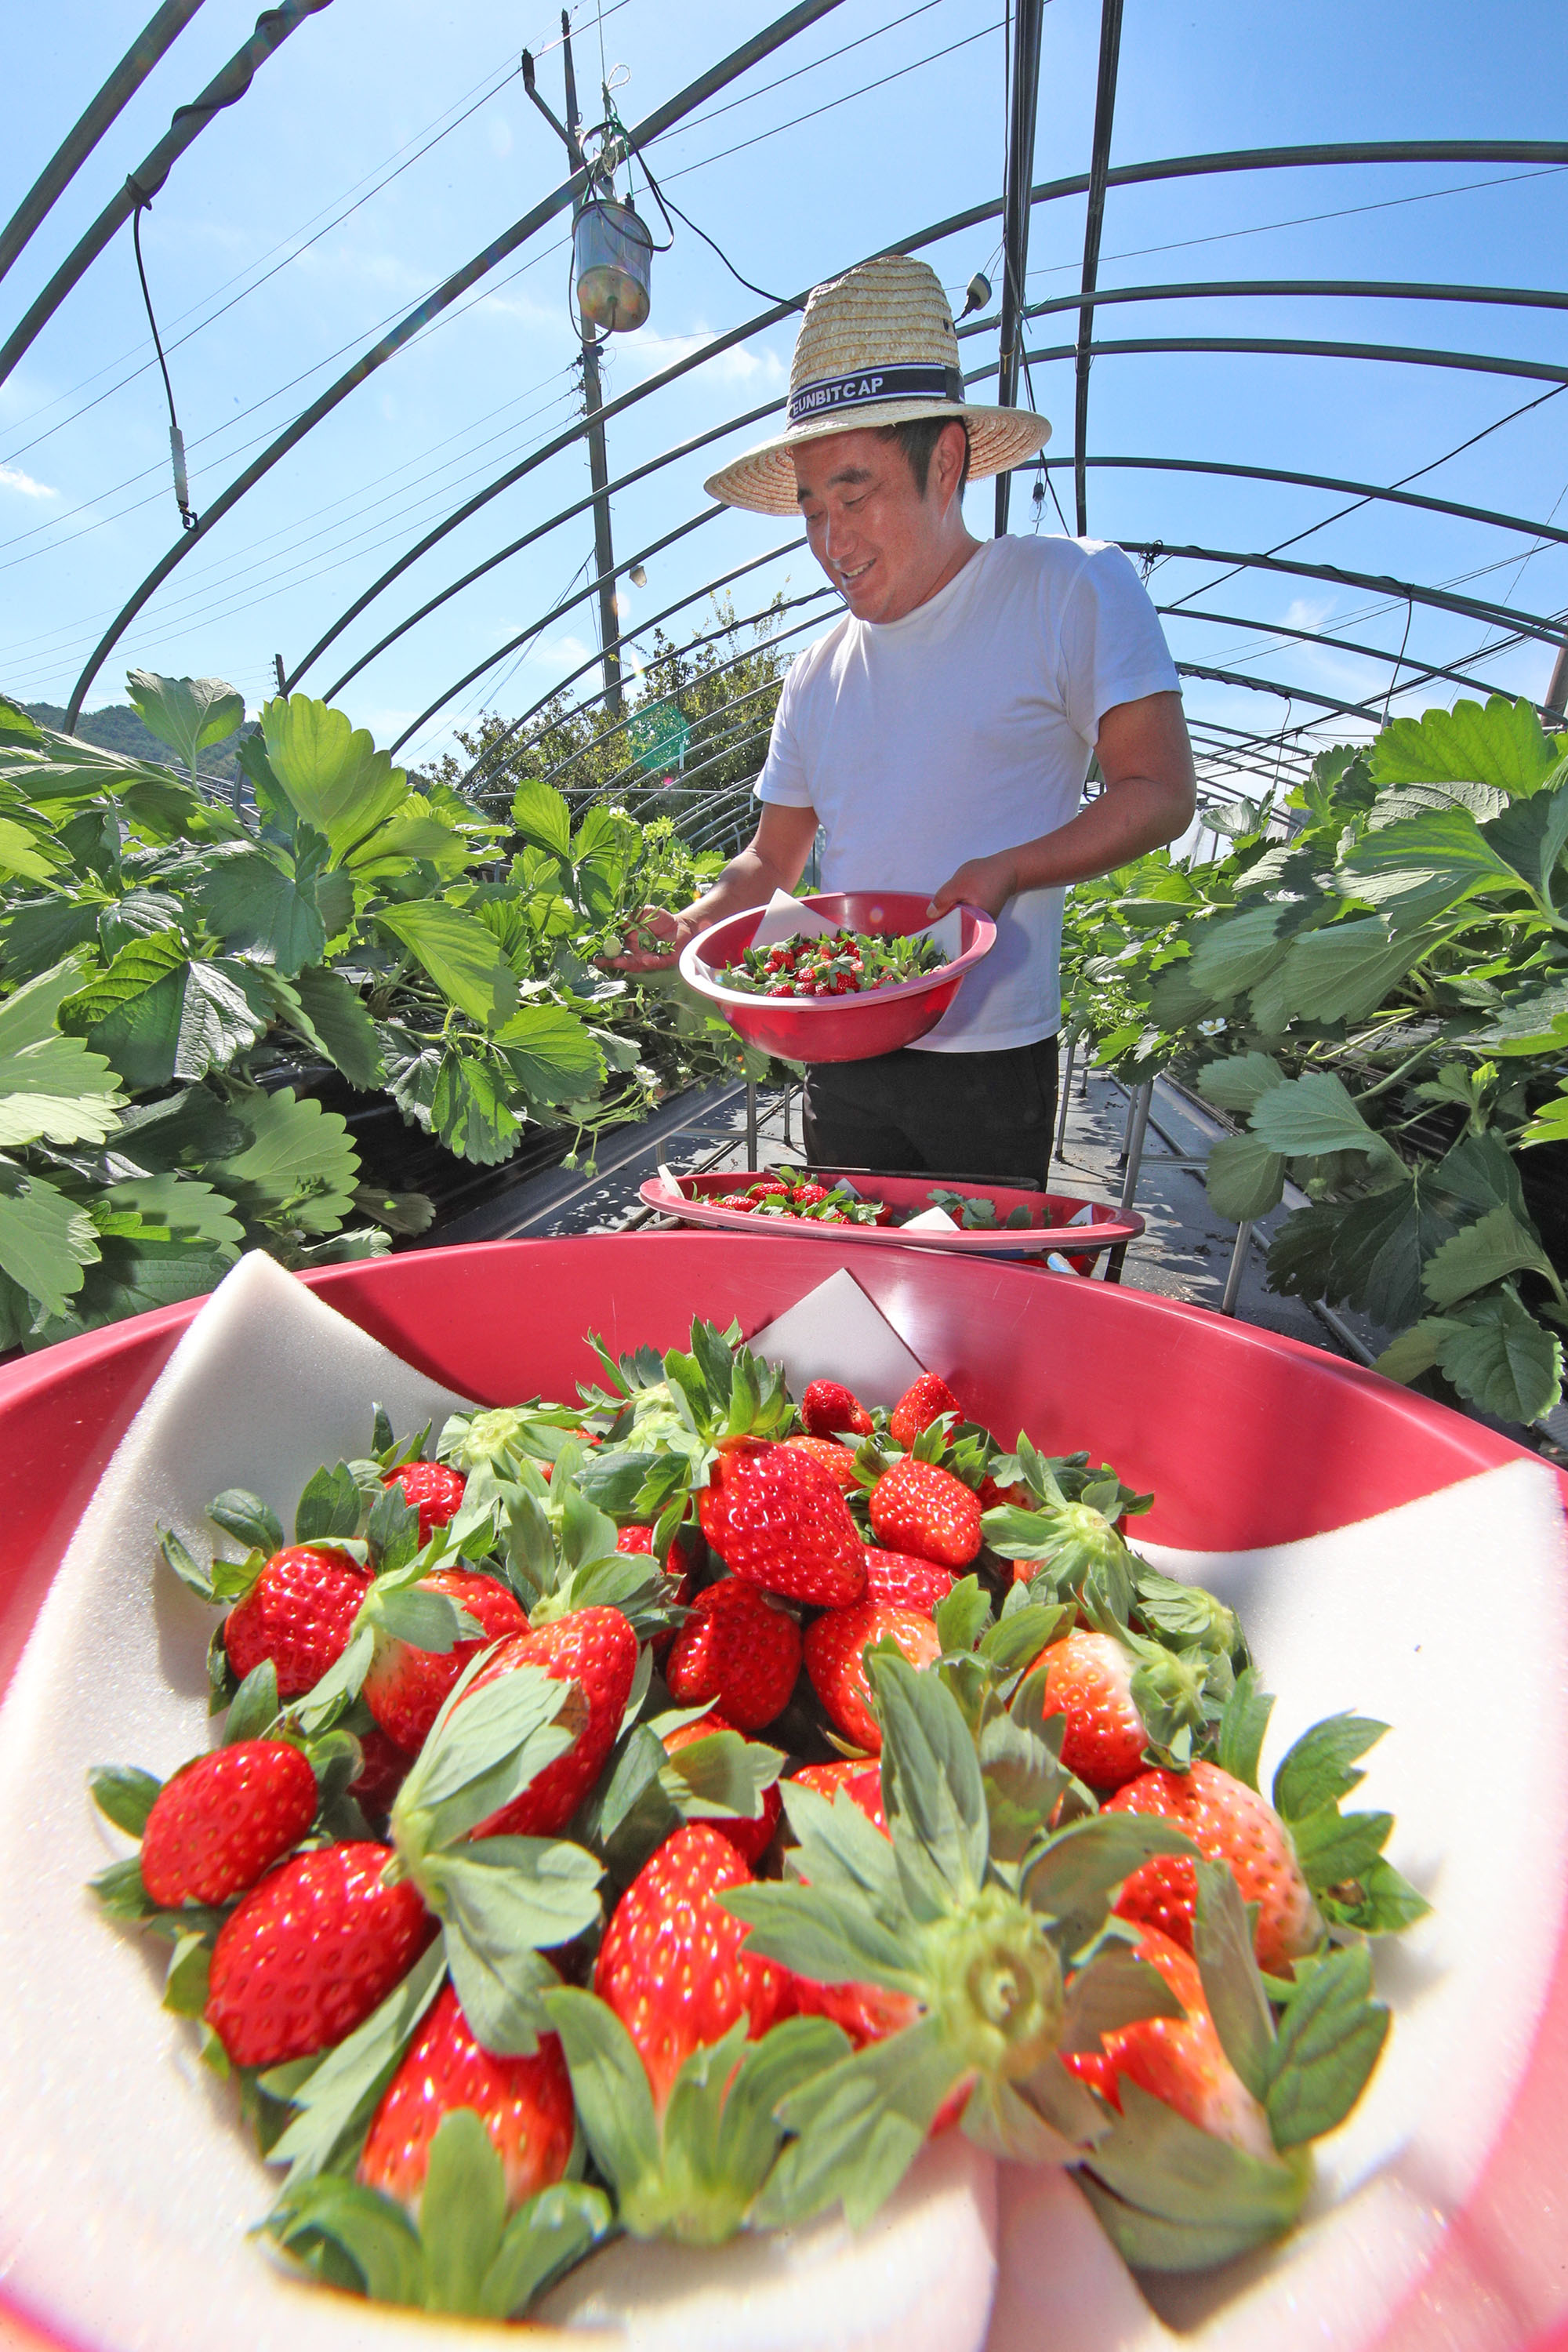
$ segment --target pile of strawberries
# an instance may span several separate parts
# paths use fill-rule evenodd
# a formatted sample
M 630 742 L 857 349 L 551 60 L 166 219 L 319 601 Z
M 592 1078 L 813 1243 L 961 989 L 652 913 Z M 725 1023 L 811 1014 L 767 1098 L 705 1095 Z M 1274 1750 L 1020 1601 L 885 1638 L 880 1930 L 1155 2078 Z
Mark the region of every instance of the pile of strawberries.
M 689 1349 L 610 1359 L 579 1402 L 477 1412 L 400 1443 L 379 1410 L 369 1454 L 318 1471 L 300 1496 L 291 1542 L 264 1500 L 228 1489 L 210 1517 L 243 1551 L 209 1559 L 166 1528 L 163 1559 L 220 1617 L 208 1664 L 225 1741 L 160 1780 L 136 1767 L 96 1770 L 94 1798 L 137 1848 L 94 1882 L 105 1910 L 169 1942 L 166 2006 L 191 2017 L 284 2182 L 267 2230 L 303 2269 L 342 2288 L 432 2309 L 512 2318 L 615 2229 L 704 2244 L 841 2206 L 858 2225 L 889 2196 L 931 2132 L 955 2126 L 999 2155 L 1070 2166 L 1127 2260 L 1150 2268 L 1205 2267 L 1278 2235 L 1300 2210 L 1311 2140 L 1344 2119 L 1377 2063 L 1389 2019 L 1372 1995 L 1369 1943 L 1426 1908 L 1384 1857 L 1390 1817 L 1342 1810 L 1382 1726 L 1341 1715 L 1295 1743 L 1265 1799 L 1256 1780 L 1268 1709 L 1234 1613 L 1213 1595 L 1160 1576 L 1126 1544 L 1127 1520 L 1151 1503 L 1087 1458 L 1003 1449 L 932 1374 L 885 1414 L 823 1380 L 793 1406 L 775 1370 L 701 1322 Z
M 857 934 L 842 928 L 831 934 L 814 938 L 800 933 L 766 949 L 750 949 L 727 976 L 731 985 L 746 992 L 784 998 L 815 998 L 859 993 L 908 980 L 940 968 L 945 959 L 935 942 L 921 935 L 889 937 Z
M 769 1218 L 786 1218 L 840 1224 L 887 1225 L 895 1221 L 891 1204 L 862 1200 L 841 1181 L 829 1188 L 815 1181 L 807 1172 L 784 1169 L 778 1174 L 764 1176 L 738 1191 L 710 1196 L 710 1205 Z

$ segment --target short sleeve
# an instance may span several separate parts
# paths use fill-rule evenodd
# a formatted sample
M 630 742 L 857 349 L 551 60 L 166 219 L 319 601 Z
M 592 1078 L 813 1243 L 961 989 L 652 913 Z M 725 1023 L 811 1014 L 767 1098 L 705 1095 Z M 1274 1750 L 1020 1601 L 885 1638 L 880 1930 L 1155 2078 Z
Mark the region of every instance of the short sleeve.
M 754 790 L 755 797 L 764 803 L 805 808 L 812 807 L 812 796 L 807 779 L 796 720 L 797 682 L 802 675 L 802 663 L 796 660 L 784 681 L 773 719 L 765 763 Z
M 1179 691 L 1179 680 L 1152 600 L 1124 551 L 1112 544 L 1100 544 L 1089 550 L 1067 594 L 1060 635 L 1064 708 L 1076 732 L 1091 746 L 1097 741 L 1101 717 L 1115 706 L 1162 692 Z

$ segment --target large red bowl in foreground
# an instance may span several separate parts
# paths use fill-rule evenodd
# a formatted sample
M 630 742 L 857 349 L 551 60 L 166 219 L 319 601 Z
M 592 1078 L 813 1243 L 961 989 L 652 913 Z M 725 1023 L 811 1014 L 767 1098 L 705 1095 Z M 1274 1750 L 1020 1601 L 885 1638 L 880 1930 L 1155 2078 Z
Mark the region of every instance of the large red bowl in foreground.
M 829 999 L 780 999 L 725 987 L 721 971 L 740 961 L 760 924 L 764 908 L 750 909 L 712 926 L 689 942 L 679 960 L 681 977 L 717 1009 L 746 1043 L 786 1060 L 824 1063 L 864 1059 L 901 1048 L 928 1033 L 952 1004 L 965 976 L 990 950 L 997 935 L 992 918 L 967 904 L 954 910 L 961 917 L 961 952 L 953 961 L 929 974 L 858 994 Z M 921 893 L 865 892 L 813 894 L 801 902 L 834 923 L 864 934 L 907 937 L 930 923 L 929 901 Z
M 854 1275 L 921 1359 L 952 1383 L 977 1418 L 1008 1433 L 1023 1423 L 1047 1451 L 1087 1442 L 1159 1502 L 1139 1530 L 1173 1546 L 1239 1550 L 1330 1530 L 1522 1458 L 1508 1441 L 1378 1378 L 1291 1341 L 1128 1288 L 1044 1279 L 1026 1268 L 891 1250 L 855 1254 Z M 822 1281 L 823 1253 L 810 1242 L 710 1234 L 490 1244 L 342 1266 L 308 1277 L 316 1295 L 426 1373 L 487 1403 L 540 1391 L 564 1396 L 595 1369 L 581 1334 L 594 1328 L 615 1351 L 683 1339 L 694 1313 L 755 1331 Z M 1563 2259 L 1568 2233 L 1568 1960 L 1560 1946 L 1515 2095 L 1471 2189 L 1416 2286 L 1377 2333 L 1380 2352 L 1462 2345 L 1484 2352 L 1521 2346 L 1568 2305 Z M 0 1370 L 0 1489 L 7 1542 L 0 1603 L 0 1686 L 5 1683 L 86 1501 L 121 1436 L 201 1302 L 190 1302 L 139 1318 Z M 11 2312 L 0 2288 L 0 2346 L 47 2344 Z M 1540 1889 L 1544 1918 L 1561 1909 L 1555 1866 Z M 1475 1606 L 1489 1609 L 1493 1589 L 1479 1572 Z

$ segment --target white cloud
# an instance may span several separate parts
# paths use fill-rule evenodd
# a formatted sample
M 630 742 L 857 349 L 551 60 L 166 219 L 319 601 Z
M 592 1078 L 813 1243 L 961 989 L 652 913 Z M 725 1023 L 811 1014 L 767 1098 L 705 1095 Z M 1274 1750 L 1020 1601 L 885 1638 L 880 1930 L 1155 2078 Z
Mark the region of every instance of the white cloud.
M 1289 605 L 1283 620 L 1286 626 L 1316 634 L 1333 613 L 1335 600 L 1331 598 L 1322 599 L 1296 598 Z
M 557 638 L 540 639 L 530 650 L 527 658 L 529 664 L 562 667 L 574 667 L 594 656 L 595 649 L 569 633 Z
M 29 498 L 48 499 L 57 498 L 59 494 L 56 488 L 40 483 L 21 470 L 0 466 L 0 489 L 10 490 Z
M 499 158 L 504 158 L 511 152 L 513 144 L 512 134 L 510 124 L 505 118 L 499 117 L 492 120 L 489 127 L 489 140 L 492 152 Z
M 782 389 L 787 379 L 787 370 L 779 354 L 765 345 L 758 347 L 742 344 L 722 351 L 696 373 L 710 373 L 720 383 L 748 386 L 762 394 L 775 385 Z M 686 336 L 658 336 L 641 332 L 621 349 L 618 354 L 637 366 L 639 374 L 657 373 L 700 352 L 717 339 L 711 331 L 700 330 Z

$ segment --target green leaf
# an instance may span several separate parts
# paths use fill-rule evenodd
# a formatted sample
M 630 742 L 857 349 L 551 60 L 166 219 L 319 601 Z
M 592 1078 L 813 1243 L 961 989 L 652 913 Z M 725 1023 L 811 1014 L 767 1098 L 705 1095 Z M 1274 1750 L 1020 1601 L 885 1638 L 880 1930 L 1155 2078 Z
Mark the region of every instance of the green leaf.
M 276 2091 L 300 2111 L 270 2152 L 269 2161 L 289 2165 L 289 2189 L 328 2168 L 341 2147 L 363 2129 L 420 2021 L 446 1979 L 446 1962 L 440 1941 L 431 1946 L 371 2017 L 321 2059 L 304 2081 Z M 264 2089 L 270 2087 L 268 2075 L 260 2078 Z
M 533 1954 L 571 1942 L 599 1916 L 598 1886 L 603 1868 L 592 1854 L 562 1838 L 488 1837 L 462 1849 L 426 1857 L 419 1871 L 449 1932 L 459 1935 L 472 1960 L 497 1981 L 479 2014 L 464 2008 L 485 2047 L 502 2053 L 530 2054 L 533 2047 L 538 1987 L 552 1980 L 552 1971 L 531 1965 Z M 495 2039 L 490 2030 L 504 2014 L 505 2031 Z M 526 1954 L 530 1964 L 518 1975 L 514 1964 Z
M 1146 1861 L 1162 1854 L 1191 1855 L 1196 1851 L 1182 1832 L 1153 1816 L 1102 1813 L 1056 1832 L 1024 1876 L 1021 1892 L 1032 1908 L 1062 1927 L 1067 1949 L 1078 1949 L 1104 1925 L 1116 1889 Z
M 166 1973 L 161 2005 L 175 2015 L 200 2018 L 205 2008 L 209 1993 L 209 1968 L 211 1949 L 205 1934 L 193 1932 L 182 1935 L 174 1945 Z
M 348 2279 L 331 2277 L 334 2284 L 360 2283 L 363 2293 L 376 2302 L 421 2306 L 425 2299 L 425 2264 L 417 2234 L 401 2205 L 351 2179 L 310 2178 L 288 2189 L 266 2226 L 282 2248 L 315 2269 L 310 2259 L 323 2238 L 347 2260 Z
M 973 1572 L 960 1579 L 935 1608 L 935 1623 L 943 1652 L 963 1654 L 971 1652 L 992 1618 L 991 1601 Z
M 1422 1276 L 1424 1290 L 1440 1310 L 1518 1272 L 1530 1269 L 1552 1279 L 1552 1265 L 1535 1234 L 1525 1228 L 1510 1208 L 1499 1205 L 1442 1244 L 1426 1264 Z
M 479 2315 L 494 2319 L 521 2318 L 543 2291 L 609 2233 L 613 2218 L 609 2202 L 601 2190 L 576 2181 L 562 2181 L 528 2200 L 509 2221 L 499 2252 L 484 2281 L 479 2305 Z
M 300 970 L 293 979 L 291 1013 L 305 1034 L 359 1091 L 370 1091 L 383 1085 L 385 1074 L 382 1046 L 377 1029 L 359 993 L 341 973 L 326 969 Z
M 1321 1721 L 1301 1735 L 1283 1758 L 1275 1774 L 1271 1791 L 1274 1807 L 1289 1822 L 1334 1805 L 1361 1784 L 1365 1775 L 1350 1768 L 1385 1735 L 1388 1725 L 1343 1712 Z
M 574 1745 L 586 1718 L 585 1703 L 575 1683 L 554 1680 L 535 1666 L 520 1665 L 479 1687 L 470 1687 L 482 1661 L 480 1653 L 450 1694 L 401 1790 L 393 1812 L 394 1841 L 403 1852 L 421 1856 L 432 1849 L 465 1838 L 475 1827 L 511 1802 L 543 1768 Z
M 324 1465 L 312 1475 L 300 1495 L 295 1516 L 294 1542 L 301 1544 L 329 1541 L 334 1538 L 353 1537 L 357 1533 L 363 1503 L 353 1472 L 342 1461 L 330 1470 Z
M 26 983 L 0 1005 L 0 1148 L 12 1149 L 40 1140 L 58 1145 L 104 1141 L 116 1129 L 115 1108 L 121 1099 L 110 1065 L 76 1036 L 64 1034 L 55 1026 L 58 1009 L 80 985 L 79 967 L 67 962 Z
M 168 677 L 142 670 L 132 670 L 126 676 L 131 698 L 145 727 L 162 741 L 174 750 L 194 775 L 200 751 L 228 739 L 243 725 L 245 717 L 244 696 L 225 681 L 214 678 Z
M 1186 2012 L 1158 1969 L 1140 1958 L 1130 1946 L 1115 1945 L 1100 1953 L 1089 1965 L 1076 1971 L 1068 1987 L 1060 2046 L 1064 2052 L 1100 2053 L 1103 2036 L 1141 2020 L 1156 2017 L 1183 2018 Z
M 1314 1156 L 1339 1150 L 1373 1150 L 1378 1139 L 1340 1079 L 1329 1072 L 1313 1071 L 1264 1093 L 1252 1112 L 1251 1129 L 1269 1150 L 1288 1157 Z
M 1449 711 L 1436 708 L 1417 719 L 1398 719 L 1380 733 L 1370 753 L 1373 774 L 1379 786 L 1426 781 L 1468 781 L 1493 785 L 1513 797 L 1533 794 L 1558 761 L 1558 748 L 1544 733 L 1533 707 L 1523 698 L 1514 701 L 1494 695 L 1483 707 L 1469 698 L 1459 699 Z
M 1568 1093 L 1563 1093 L 1539 1107 L 1520 1139 L 1521 1145 L 1531 1146 L 1546 1142 L 1568 1140 Z
M 605 1055 L 590 1029 L 574 1014 L 558 1005 L 531 1003 L 519 1008 L 497 1033 L 496 1042 L 519 1085 L 537 1102 L 552 1104 L 590 1097 L 605 1081 Z
M 1279 934 L 1289 910 L 1283 903 L 1267 903 L 1201 926 L 1188 969 L 1192 990 L 1220 1003 L 1229 1002 L 1261 978 L 1285 952 Z
M 1318 1022 L 1359 1021 L 1372 1014 L 1432 943 L 1426 934 L 1408 931 L 1392 939 L 1384 922 L 1376 916 L 1339 921 L 1297 936 L 1268 985 L 1277 992 L 1290 1022 L 1301 1018 Z M 1287 1022 L 1265 1023 L 1258 995 L 1254 994 L 1253 1010 L 1260 1026 L 1283 1028 Z
M 1396 1336 L 1375 1360 L 1374 1369 L 1389 1379 L 1405 1383 L 1412 1382 L 1436 1365 L 1439 1347 L 1447 1327 L 1443 1318 L 1428 1316 Z
M 763 1815 L 764 1792 L 776 1783 L 784 1758 L 781 1751 L 731 1730 L 718 1730 L 688 1744 L 668 1759 L 659 1774 L 664 1790 L 684 1819 L 731 1818 L 755 1821 Z
M 137 1768 L 115 1766 L 90 1767 L 88 1776 L 89 1791 L 100 1810 L 115 1826 L 137 1840 L 142 1835 L 151 1809 L 162 1785 L 155 1776 Z
M 232 1701 L 225 1725 L 224 1744 L 228 1747 L 262 1737 L 276 1723 L 280 1706 L 275 1662 L 268 1657 L 244 1677 Z
M 1293 1997 L 1279 2025 L 1266 2101 L 1272 2134 L 1279 2147 L 1293 2147 L 1335 2128 L 1354 2107 L 1380 2056 L 1391 2023 L 1388 2010 L 1372 2000 L 1372 1959 L 1364 1944 L 1328 1953 Z
M 1444 1320 L 1437 1352 L 1438 1367 L 1463 1396 L 1497 1418 L 1528 1424 L 1541 1419 L 1562 1400 L 1563 1343 L 1531 1316 L 1510 1287 L 1492 1297 L 1467 1301 Z
M 207 1515 L 218 1527 L 247 1547 L 268 1556 L 284 1547 L 284 1534 L 281 1522 L 268 1505 L 247 1490 L 225 1489 L 207 1506 Z
M 230 950 L 275 968 L 283 977 L 292 977 L 307 965 L 319 964 L 326 950 L 327 931 L 310 886 L 301 886 L 270 858 L 258 852 L 214 863 L 196 896 L 205 916 Z
M 1215 1758 L 1223 1769 L 1256 1790 L 1258 1786 L 1258 1763 L 1263 1741 L 1274 1705 L 1273 1696 L 1260 1689 L 1255 1668 L 1247 1667 L 1237 1677 L 1220 1720 Z
M 1381 908 L 1394 929 L 1402 930 L 1437 916 L 1473 890 L 1484 888 L 1517 893 L 1522 886 L 1515 869 L 1489 845 L 1468 810 L 1456 806 L 1405 819 L 1366 834 L 1340 857 L 1341 888 Z
M 759 1882 L 733 1888 L 720 1896 L 721 1906 L 752 1928 L 746 1948 L 816 1982 L 833 1984 L 868 1982 L 915 1995 L 922 1990 L 918 1957 L 910 1945 L 907 1919 L 901 1936 L 875 1916 L 858 1897 L 814 1882 L 809 1885 L 790 1882 Z
M 84 1210 L 55 1186 L 6 1160 L 0 1160 L 0 1270 L 37 1304 L 37 1320 L 62 1314 L 83 1285 L 83 1269 L 99 1259 L 100 1246 L 92 1223 Z
M 174 1076 L 179 1045 L 187 952 L 178 930 L 173 929 L 131 941 L 116 954 L 105 971 L 59 1006 L 60 1025 L 73 1034 L 89 1035 L 129 1087 L 144 1088 L 166 1085 Z
M 1196 1088 L 1205 1100 L 1222 1109 L 1249 1114 L 1264 1092 L 1283 1083 L 1285 1076 L 1275 1057 L 1254 1050 L 1239 1055 L 1234 1055 L 1205 1064 L 1197 1074 Z
M 973 1895 L 984 1877 L 988 1854 L 988 1819 L 984 1787 L 973 1738 L 954 1698 L 937 1676 L 919 1672 L 892 1650 L 873 1647 L 866 1653 L 866 1675 L 883 1726 L 883 1784 L 894 1856 L 906 1895 L 916 1918 L 930 1918 Z
M 357 1150 L 342 1115 L 327 1111 L 312 1097 L 297 1098 L 291 1087 L 274 1092 L 247 1091 L 236 1105 L 253 1135 L 248 1148 L 221 1163 L 221 1181 L 231 1191 L 239 1213 L 252 1223 L 293 1226 L 313 1235 L 334 1233 L 352 1212 L 360 1163 Z
M 504 1075 L 489 1055 L 448 1051 L 442 1056 L 430 1107 L 433 1129 L 450 1151 L 479 1167 L 499 1164 L 514 1154 L 523 1126 L 510 1106 Z
M 784 2149 L 752 2213 L 754 2227 L 790 2227 L 840 2201 L 850 2228 L 860 2229 L 892 2194 L 924 2143 L 932 2119 L 962 2071 L 962 2063 L 944 2041 L 934 2020 L 925 2019 L 826 2069 L 782 2102 L 780 2119 L 800 2137 Z
M 572 856 L 571 824 L 569 806 L 560 793 L 538 778 L 528 778 L 520 785 L 511 805 L 512 824 L 522 838 L 567 863 Z
M 507 2192 L 501 2160 L 479 2116 L 471 2109 L 458 2107 L 444 2115 L 432 2139 L 420 2211 L 420 2233 L 426 2265 L 426 2305 L 430 2309 L 472 2315 L 479 2309 L 483 2282 L 499 2252 L 507 2216 Z
M 378 909 L 374 920 L 407 948 L 450 1002 L 482 1026 L 497 1030 L 507 1022 L 517 1003 L 517 980 L 486 925 L 444 900 L 422 900 Z
M 602 2001 L 588 1992 L 560 1985 L 545 1993 L 544 2003 L 567 2060 L 579 2121 L 596 2164 L 622 2201 L 639 2181 L 658 2170 L 660 2137 L 648 2080 L 637 2049 L 617 2016 Z
M 1219 1139 L 1211 1150 L 1205 1179 L 1208 1199 L 1218 1214 L 1238 1223 L 1257 1221 L 1279 1204 L 1283 1195 L 1286 1160 L 1258 1136 L 1249 1133 Z
M 46 836 L 7 817 L 0 817 L 0 877 L 15 875 L 35 882 L 46 882 L 62 861 L 61 853 Z
M 271 775 L 299 815 L 329 843 L 333 865 L 341 865 L 348 852 L 401 807 L 409 796 L 405 773 L 392 766 L 388 754 L 376 751 L 367 731 L 352 730 L 345 714 L 298 694 L 286 702 L 279 697 L 264 706 L 262 722 L 267 758 Z
M 1120 2085 L 1121 2112 L 1079 2178 L 1111 2242 L 1134 2268 L 1160 2271 L 1206 2270 L 1279 2236 L 1293 2223 L 1310 2179 L 1307 2168 L 1259 2159 L 1204 2131 L 1124 2077 Z
M 244 1227 L 234 1219 L 231 1202 L 206 1183 L 168 1173 L 128 1179 L 105 1187 L 93 1204 L 98 1231 L 139 1242 L 189 1240 L 237 1245 L 244 1242 Z
M 118 1320 L 212 1291 L 240 1254 L 231 1244 L 201 1245 L 181 1241 L 168 1243 L 123 1240 L 111 1235 L 102 1238 L 99 1261 L 87 1268 L 82 1287 L 65 1311 L 51 1318 L 36 1334 L 38 1344 L 51 1344 Z
M 1274 2057 L 1275 2029 L 1267 1992 L 1255 1958 L 1253 1927 L 1234 1875 L 1227 1864 L 1201 1858 L 1195 1864 L 1197 1893 L 1193 1947 L 1203 1983 L 1204 1994 L 1225 2052 L 1246 2087 L 1260 2101 L 1268 2093 Z
M 1568 981 L 1560 980 L 1514 999 L 1496 1019 L 1472 1034 L 1469 1042 L 1509 1055 L 1543 1054 L 1561 1050 L 1568 1041 Z

